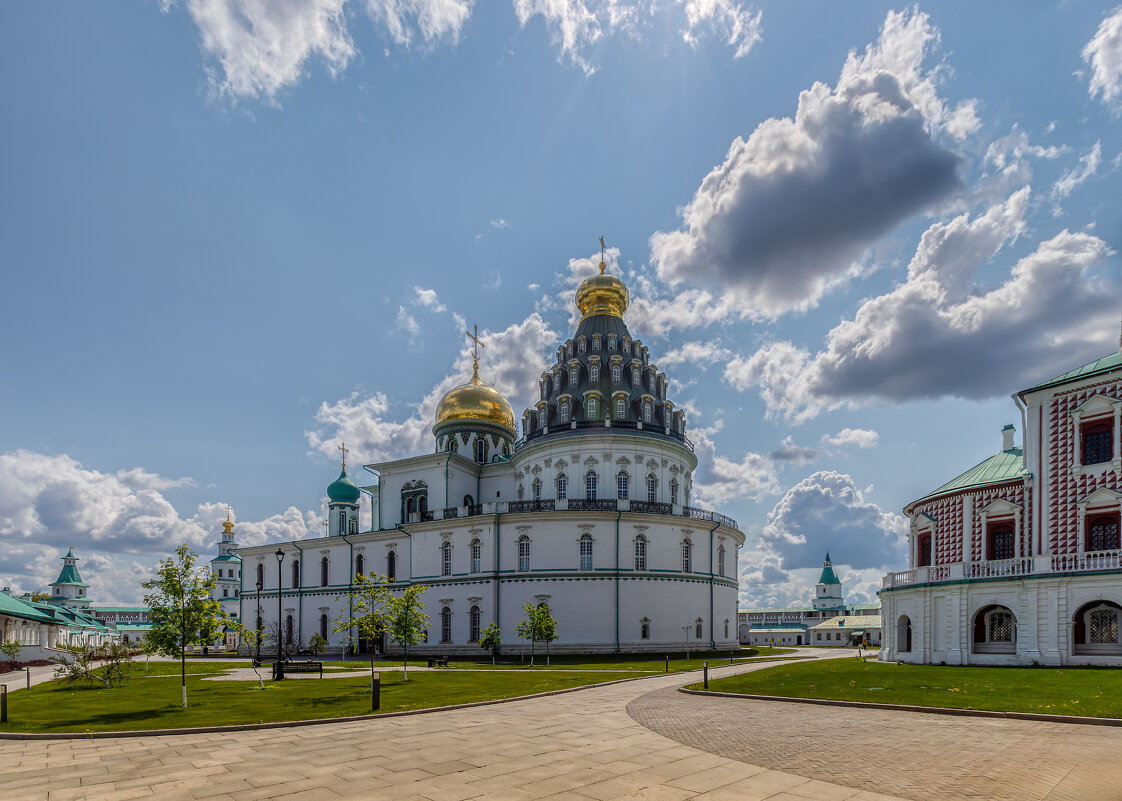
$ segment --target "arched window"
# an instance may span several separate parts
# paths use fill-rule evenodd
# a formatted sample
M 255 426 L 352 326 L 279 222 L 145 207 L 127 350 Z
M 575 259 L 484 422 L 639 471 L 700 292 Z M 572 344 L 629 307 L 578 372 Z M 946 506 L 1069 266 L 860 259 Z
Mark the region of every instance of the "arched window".
M 647 502 L 652 503 L 656 502 L 657 498 L 657 478 L 652 474 L 648 474 L 646 481 Z
M 648 402 L 643 402 L 643 419 L 644 423 L 650 423 L 652 419 L 652 405 Z
M 1086 551 L 1099 551 L 1116 550 L 1120 549 L 1118 519 L 1114 517 L 1097 517 L 1090 521 L 1087 527 Z
M 262 563 L 258 563 L 256 567 L 256 583 L 259 589 L 263 586 L 264 580 L 264 567 Z
M 469 495 L 465 495 L 463 499 L 463 506 L 470 507 L 474 505 L 474 501 L 473 496 Z
M 579 370 L 576 366 L 571 366 L 569 370 L 569 384 L 574 386 L 578 383 Z
M 553 375 L 553 391 L 556 392 L 560 390 L 561 378 L 560 372 L 554 372 Z
M 396 552 L 392 550 L 387 553 L 386 573 L 388 581 L 392 582 L 396 580 Z
M 348 528 L 348 534 L 358 534 L 358 522 L 357 517 L 352 516 L 349 521 Z
M 441 611 L 441 643 L 450 644 L 452 641 L 452 613 L 450 607 L 444 606 Z
M 481 542 L 477 537 L 471 541 L 470 549 L 471 573 L 477 573 L 481 572 Z
M 932 539 L 930 534 L 924 534 L 919 537 L 917 545 L 917 567 L 928 566 L 932 564 Z
M 599 365 L 595 363 L 591 363 L 589 367 L 589 376 L 590 384 L 596 384 L 599 380 Z
M 598 418 L 598 406 L 597 399 L 593 397 L 587 400 L 587 416 L 590 421 Z
M 595 350 L 599 350 L 601 347 L 601 339 L 599 334 L 594 334 L 592 338 L 592 348 Z
M 637 387 L 641 385 L 640 376 L 640 371 L 638 366 L 632 366 L 632 384 Z
M 524 498 L 524 485 L 519 484 L 517 488 L 517 500 L 522 501 Z
M 624 500 L 628 499 L 629 495 L 629 475 L 624 471 L 620 471 L 617 475 L 617 499 Z
M 695 626 L 695 639 L 701 639 L 703 635 L 703 622 L 701 618 L 697 618 Z
M 329 561 L 327 555 L 321 558 L 321 575 L 320 579 L 322 588 L 328 586 L 329 582 Z
M 449 542 L 445 542 L 441 545 L 442 563 L 441 575 L 446 576 L 452 576 L 452 544 Z
M 983 608 L 977 612 L 974 618 L 973 643 L 975 653 L 1016 653 L 1016 621 L 1012 612 L 1004 606 L 992 605 Z
M 616 348 L 616 337 L 614 334 L 610 334 L 608 338 L 608 349 L 614 351 Z
M 1015 555 L 1014 536 L 1012 524 L 1001 524 L 992 527 L 988 532 L 987 543 L 987 559 L 994 560 L 1012 559 Z
M 644 640 L 650 639 L 650 619 L 645 617 L 640 621 L 641 625 L 640 638 Z
M 560 422 L 566 423 L 570 422 L 570 408 L 568 402 L 563 402 L 560 406 Z
M 338 529 L 339 533 L 343 533 L 346 529 L 346 515 L 344 511 L 340 511 L 338 515 Z
M 598 477 L 596 473 L 590 470 L 586 474 L 586 499 L 593 500 L 597 499 L 597 489 Z
M 685 538 L 681 544 L 681 558 L 682 572 L 687 573 L 692 572 L 692 543 L 689 538 Z
M 647 541 L 644 535 L 636 535 L 635 541 L 634 558 L 634 570 L 638 572 L 645 572 L 647 569 Z
M 579 540 L 579 560 L 580 570 L 585 571 L 591 571 L 593 568 L 593 539 L 589 533 L 583 533 Z
M 422 520 L 427 510 L 427 493 L 419 496 L 417 500 L 417 509 L 418 515 Z
M 1084 465 L 1091 465 L 1110 461 L 1112 457 L 1113 444 L 1112 440 L 1113 432 L 1111 423 L 1096 423 L 1083 426 L 1082 431 L 1082 461 Z
M 626 400 L 622 397 L 618 397 L 616 400 L 616 417 L 619 419 L 624 419 L 626 415 Z
M 611 367 L 611 379 L 613 383 L 617 384 L 621 382 L 621 367 L 617 364 L 613 364 Z
M 723 544 L 718 547 L 718 576 L 725 577 L 725 559 L 726 551 Z
M 300 588 L 300 563 L 298 559 L 294 559 L 291 565 L 291 586 L 294 588 Z
M 670 503 L 674 505 L 678 505 L 678 498 L 679 484 L 677 479 L 671 479 L 670 484 Z
M 556 483 L 557 484 L 556 497 L 558 500 L 567 499 L 567 477 L 563 472 L 557 476 Z
M 1073 653 L 1077 655 L 1122 655 L 1122 644 L 1119 639 L 1119 617 L 1122 607 L 1113 602 L 1098 600 L 1086 604 L 1077 611 L 1073 619 Z
M 292 615 L 287 615 L 285 622 L 285 640 L 287 645 L 292 645 L 294 641 L 294 621 Z
M 900 652 L 910 652 L 912 649 L 912 628 L 910 618 L 906 615 L 902 615 L 897 622 L 896 650 Z
M 539 478 L 535 478 L 532 484 L 532 496 L 534 501 L 541 501 L 541 496 L 542 483 Z
M 518 570 L 521 572 L 529 572 L 530 568 L 530 556 L 531 552 L 530 547 L 530 538 L 525 534 L 520 536 L 517 542 L 518 548 Z
M 484 464 L 486 460 L 486 448 L 483 436 L 476 439 L 475 448 L 475 460 L 477 463 Z
M 355 556 L 355 572 L 356 576 L 360 576 L 364 574 L 364 556 L 361 552 Z
M 474 643 L 479 641 L 481 632 L 481 614 L 478 606 L 472 606 L 469 611 L 469 641 Z
M 328 636 L 328 616 L 325 614 L 321 614 L 320 621 L 320 630 L 319 632 L 321 637 L 326 640 Z
M 578 342 L 578 351 L 581 353 L 585 353 L 586 351 L 587 340 L 583 337 L 581 337 Z

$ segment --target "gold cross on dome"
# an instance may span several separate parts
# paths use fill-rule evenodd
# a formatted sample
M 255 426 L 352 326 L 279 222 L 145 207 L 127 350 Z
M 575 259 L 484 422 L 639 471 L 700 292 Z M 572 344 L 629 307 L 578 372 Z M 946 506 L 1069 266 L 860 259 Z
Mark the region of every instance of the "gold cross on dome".
M 473 341 L 473 347 L 472 352 L 474 361 L 478 366 L 478 349 L 486 346 L 478 336 L 478 325 L 473 325 L 474 333 L 471 331 L 466 332 L 467 336 Z
M 342 452 L 342 467 L 345 472 L 346 465 L 346 454 L 350 451 L 345 446 L 345 442 L 341 442 L 337 449 Z
M 232 511 L 230 506 L 226 504 L 227 516 L 227 521 L 229 522 L 231 518 L 231 515 Z
M 601 274 L 602 274 L 606 271 L 605 254 L 606 248 L 604 238 L 603 236 L 599 236 L 599 241 L 601 245 L 602 255 L 601 261 L 599 265 Z
M 329 525 L 329 521 L 326 519 L 322 521 L 322 525 L 325 529 L 325 531 L 328 529 Z

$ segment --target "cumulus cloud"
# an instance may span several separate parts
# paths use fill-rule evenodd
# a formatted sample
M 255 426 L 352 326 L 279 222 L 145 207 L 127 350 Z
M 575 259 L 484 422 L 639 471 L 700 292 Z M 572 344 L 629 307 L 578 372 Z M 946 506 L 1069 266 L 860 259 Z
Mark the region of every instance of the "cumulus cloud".
M 414 304 L 426 307 L 435 312 L 440 313 L 446 311 L 446 307 L 441 303 L 435 290 L 427 289 L 415 286 L 414 288 L 415 297 Z
M 719 340 L 712 341 L 688 341 L 662 355 L 658 360 L 661 367 L 668 367 L 683 363 L 695 366 L 702 370 L 707 370 L 711 364 L 721 364 L 732 355 L 730 350 L 722 346 Z
M 766 456 L 748 450 L 738 459 L 719 455 L 712 437 L 722 426 L 719 422 L 709 428 L 694 428 L 688 433 L 694 443 L 698 464 L 694 475 L 693 502 L 697 505 L 717 508 L 731 500 L 742 497 L 758 500 L 780 492 L 776 465 Z
M 805 464 L 815 460 L 820 454 L 819 450 L 812 447 L 795 445 L 792 435 L 788 435 L 783 439 L 780 447 L 767 455 L 772 461 L 796 465 Z
M 454 44 L 458 41 L 462 29 L 470 18 L 475 0 L 366 0 L 367 12 L 376 24 L 383 26 L 396 44 L 408 46 L 414 42 L 415 37 L 418 33 L 425 44 L 431 44 L 440 40 L 446 40 Z
M 279 91 L 302 78 L 308 61 L 318 57 L 333 76 L 345 69 L 357 51 L 347 29 L 344 8 L 345 0 L 313 0 L 278 3 L 261 0 L 186 0 L 186 8 L 199 32 L 204 53 L 218 63 L 207 67 L 208 82 L 214 95 L 234 101 L 245 98 L 273 100 Z M 166 11 L 175 2 L 169 0 L 163 4 Z
M 829 550 L 837 559 L 857 568 L 877 568 L 899 563 L 905 556 L 904 536 L 906 521 L 900 514 L 883 512 L 877 505 L 866 501 L 851 476 L 833 471 L 818 471 L 805 478 L 789 489 L 768 515 L 766 524 L 759 535 L 765 549 L 776 555 L 783 570 L 820 567 L 825 552 Z
M 835 435 L 823 435 L 821 443 L 828 446 L 841 447 L 854 446 L 860 448 L 868 448 L 873 447 L 879 442 L 879 435 L 876 431 L 865 429 L 844 428 Z
M 71 546 L 82 561 L 78 564 L 83 578 L 90 585 L 89 596 L 97 603 L 139 603 L 144 595 L 139 584 L 151 576 L 153 564 L 166 556 L 183 543 L 208 559 L 214 552 L 226 511 L 225 504 L 209 503 L 198 506 L 193 515 L 185 518 L 160 491 L 193 483 L 190 479 L 168 479 L 138 467 L 110 473 L 89 468 L 67 455 L 51 455 L 22 450 L 0 454 L 0 585 L 23 591 L 47 588 L 61 567 L 60 559 Z M 323 513 L 290 509 L 261 521 L 238 522 L 237 531 L 239 544 L 250 545 L 283 539 L 301 539 L 316 531 L 316 522 Z
M 684 5 L 687 27 L 682 33 L 685 41 L 696 49 L 706 32 L 719 37 L 729 46 L 736 48 L 734 58 L 744 57 L 762 38 L 761 12 L 747 8 L 733 0 L 678 0 Z
M 746 139 L 734 140 L 723 163 L 711 170 L 682 213 L 684 230 L 655 233 L 650 240 L 652 262 L 663 281 L 708 286 L 724 296 L 725 307 L 742 317 L 767 318 L 813 307 L 827 290 L 861 271 L 856 261 L 871 244 L 906 218 L 945 199 L 961 187 L 960 156 L 939 140 L 971 132 L 976 126 L 971 104 L 950 109 L 937 93 L 938 70 L 923 67 L 940 36 L 924 13 L 889 13 L 878 40 L 861 55 L 851 51 L 834 89 L 820 82 L 800 94 L 795 118 L 767 119 Z
M 724 376 L 737 389 L 758 387 L 771 415 L 802 421 L 839 405 L 940 397 L 988 398 L 1008 393 L 1012 388 L 1046 378 L 1109 351 L 1116 326 L 1118 282 L 1097 269 L 1111 251 L 1103 241 L 1091 234 L 1062 231 L 1015 263 L 1005 281 L 989 288 L 978 284 L 978 269 L 1023 231 L 1029 192 L 1027 187 L 973 219 L 967 214 L 931 226 L 923 235 L 904 282 L 886 294 L 862 302 L 853 320 L 844 321 L 828 333 L 826 350 L 814 354 L 785 340 L 769 344 L 747 357 L 733 358 Z
M 438 402 L 449 389 L 465 382 L 471 375 L 471 354 L 466 338 L 457 359 L 457 369 L 444 377 L 420 402 L 405 406 L 403 415 L 396 412 L 383 392 L 365 396 L 356 392 L 333 403 L 323 402 L 315 414 L 316 427 L 305 433 L 311 449 L 333 460 L 339 440 L 346 441 L 356 462 L 385 461 L 432 451 L 433 442 L 431 431 Z M 481 359 L 480 378 L 503 394 L 511 404 L 517 420 L 535 399 L 538 379 L 549 363 L 547 354 L 553 349 L 559 337 L 538 314 L 534 314 L 498 332 L 482 331 L 480 335 L 485 344 Z
M 1091 68 L 1089 91 L 1091 98 L 1098 97 L 1116 116 L 1122 114 L 1122 6 L 1118 6 L 1103 19 L 1095 34 L 1082 51 L 1082 56 Z

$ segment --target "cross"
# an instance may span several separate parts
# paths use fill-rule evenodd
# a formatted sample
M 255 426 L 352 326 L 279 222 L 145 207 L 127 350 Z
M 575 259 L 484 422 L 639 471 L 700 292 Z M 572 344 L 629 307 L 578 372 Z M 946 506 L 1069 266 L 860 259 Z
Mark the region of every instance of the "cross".
M 227 521 L 230 521 L 232 511 L 230 506 L 228 505 L 226 506 L 227 512 Z
M 342 467 L 345 472 L 346 465 L 346 454 L 350 451 L 345 446 L 345 442 L 341 442 L 337 449 L 342 452 Z
M 329 524 L 329 522 L 326 518 L 322 523 L 322 525 L 325 529 L 325 533 L 328 528 Z
M 604 273 L 606 267 L 605 260 L 605 252 L 606 248 L 603 236 L 600 236 L 599 239 L 600 245 L 601 243 L 602 255 L 601 262 L 599 266 L 602 274 Z
M 478 336 L 478 325 L 473 325 L 474 333 L 470 331 L 466 332 L 468 337 L 474 341 L 472 352 L 474 361 L 478 364 L 478 348 L 486 346 Z

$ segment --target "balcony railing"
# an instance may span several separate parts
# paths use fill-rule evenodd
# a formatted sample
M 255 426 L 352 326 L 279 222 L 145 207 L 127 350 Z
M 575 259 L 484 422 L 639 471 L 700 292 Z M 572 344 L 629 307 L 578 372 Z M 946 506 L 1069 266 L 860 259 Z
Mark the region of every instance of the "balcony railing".
M 428 522 L 494 514 L 518 514 L 552 512 L 618 512 L 672 516 L 712 522 L 735 529 L 739 526 L 736 520 L 710 510 L 664 503 L 609 498 L 605 499 L 550 499 L 497 502 L 446 508 L 415 513 L 406 522 Z
M 1122 549 L 1084 553 L 1043 555 L 967 563 L 958 563 L 918 567 L 885 575 L 881 587 L 888 589 L 904 586 L 938 582 L 1041 575 L 1112 570 L 1122 569 Z

